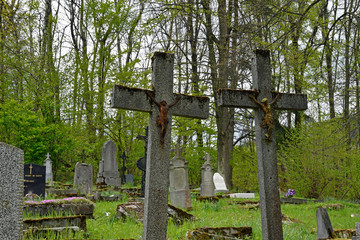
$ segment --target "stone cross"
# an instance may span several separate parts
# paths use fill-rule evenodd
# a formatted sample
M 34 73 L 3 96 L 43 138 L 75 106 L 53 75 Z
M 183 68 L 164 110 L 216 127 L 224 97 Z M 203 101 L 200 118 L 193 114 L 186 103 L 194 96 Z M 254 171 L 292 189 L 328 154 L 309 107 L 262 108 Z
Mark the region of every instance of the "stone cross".
M 169 178 L 169 171 L 171 140 L 171 129 L 172 115 L 204 119 L 208 118 L 209 112 L 209 98 L 205 97 L 198 97 L 173 93 L 173 76 L 174 54 L 157 52 L 153 54 L 152 63 L 152 91 L 148 90 L 115 85 L 113 91 L 111 101 L 111 107 L 115 108 L 147 112 L 149 113 L 149 140 L 146 169 L 145 206 L 143 228 L 143 240 L 156 239 L 166 239 Z M 164 103 L 168 106 L 173 105 L 178 97 L 182 97 L 174 106 L 170 108 L 167 114 L 168 123 L 163 136 L 161 133 L 162 129 L 157 125 L 160 107 L 148 96 L 152 96 L 157 103 Z M 164 121 L 164 117 L 158 121 Z M 162 117 L 165 113 L 163 108 Z
M 125 162 L 128 157 L 128 155 L 127 157 L 124 151 L 123 152 L 123 153 L 121 157 L 123 161 L 123 165 L 121 169 L 122 171 L 121 180 L 122 184 L 125 184 L 126 183 L 125 172 L 127 169 L 125 165 Z
M 46 160 L 45 158 L 44 164 L 46 168 L 45 178 L 45 182 L 49 184 L 50 185 L 52 185 L 53 180 L 52 163 L 51 158 L 50 160 L 50 155 L 48 152 L 46 155 Z
M 24 178 L 24 154 L 22 150 L 10 145 L 0 142 L 0 239 L 15 240 L 22 239 L 23 221 L 23 204 Z
M 279 240 L 283 239 L 279 188 L 277 164 L 275 136 L 269 132 L 270 128 L 261 127 L 265 115 L 264 110 L 249 96 L 254 96 L 259 102 L 268 99 L 271 103 L 274 99 L 278 100 L 270 107 L 274 109 L 287 110 L 303 110 L 307 109 L 307 96 L 303 94 L 272 93 L 272 84 L 270 58 L 270 52 L 266 50 L 256 50 L 252 67 L 253 81 L 255 90 L 244 90 L 218 89 L 219 106 L 230 107 L 249 108 L 253 108 L 255 113 L 255 124 L 258 170 L 259 186 L 263 239 L 272 240 Z

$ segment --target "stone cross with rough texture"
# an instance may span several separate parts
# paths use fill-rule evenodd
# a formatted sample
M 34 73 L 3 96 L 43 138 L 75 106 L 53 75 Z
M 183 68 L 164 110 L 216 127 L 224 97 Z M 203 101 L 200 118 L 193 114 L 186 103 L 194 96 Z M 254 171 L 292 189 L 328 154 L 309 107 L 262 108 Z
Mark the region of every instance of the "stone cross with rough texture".
M 208 118 L 209 112 L 209 98 L 205 97 L 198 97 L 173 93 L 173 75 L 174 55 L 166 53 L 157 52 L 153 54 L 152 63 L 152 91 L 143 89 L 131 88 L 119 85 L 115 85 L 113 91 L 111 101 L 111 107 L 115 108 L 147 112 L 149 113 L 149 137 L 146 170 L 145 204 L 143 228 L 143 239 L 146 240 L 152 239 L 156 240 L 161 239 L 166 239 L 169 178 L 169 171 L 171 140 L 171 129 L 172 115 L 204 119 Z M 181 97 L 179 101 L 172 107 L 168 109 L 167 117 L 168 123 L 163 136 L 161 133 L 162 128 L 158 126 L 159 107 L 150 97 L 149 95 L 153 96 L 154 100 L 158 103 L 165 101 L 168 107 Z
M 22 239 L 23 221 L 23 202 L 24 180 L 24 154 L 22 150 L 10 145 L 0 142 L 0 239 L 15 240 Z
M 255 113 L 255 124 L 258 170 L 259 187 L 263 238 L 269 240 L 279 240 L 283 239 L 279 188 L 277 164 L 276 152 L 275 133 L 268 132 L 275 126 L 266 127 L 262 123 L 265 116 L 265 112 L 250 96 L 255 97 L 259 103 L 268 99 L 270 104 L 276 97 L 276 101 L 271 106 L 272 109 L 288 110 L 303 110 L 307 109 L 307 96 L 303 94 L 273 93 L 272 89 L 272 84 L 270 58 L 270 52 L 266 50 L 256 50 L 252 67 L 253 81 L 255 90 L 244 90 L 218 89 L 219 99 L 219 106 L 245 108 L 253 108 Z

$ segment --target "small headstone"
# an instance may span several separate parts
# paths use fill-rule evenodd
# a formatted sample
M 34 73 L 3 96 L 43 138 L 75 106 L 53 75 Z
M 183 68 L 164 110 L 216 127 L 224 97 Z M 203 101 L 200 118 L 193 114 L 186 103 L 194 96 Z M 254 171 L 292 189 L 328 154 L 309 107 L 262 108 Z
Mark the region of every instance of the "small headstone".
M 45 166 L 38 165 L 31 163 L 24 165 L 24 196 L 28 194 L 35 194 L 41 197 L 45 197 L 45 178 L 46 170 Z
M 318 208 L 316 213 L 317 223 L 317 238 L 318 240 L 327 239 L 335 237 L 334 231 L 332 227 L 330 219 L 326 209 L 321 207 L 319 208 Z
M 227 190 L 226 185 L 224 179 L 220 174 L 216 172 L 213 177 L 213 179 L 215 187 L 215 193 L 222 192 L 228 192 L 228 188 Z
M 201 169 L 201 177 L 202 177 L 201 181 L 201 185 L 200 196 L 214 196 L 214 191 L 213 174 L 213 168 L 211 165 L 210 161 L 210 157 L 208 153 L 207 152 L 205 158 L 206 160 Z
M 352 240 L 360 240 L 360 223 L 358 222 L 356 222 L 355 225 L 355 229 L 356 235 L 352 237 Z
M 255 194 L 253 193 L 232 193 L 234 194 L 229 194 L 229 197 L 232 198 L 239 198 L 244 199 L 251 198 L 255 198 Z
M 78 162 L 77 164 L 76 162 L 75 170 L 73 186 L 82 194 L 89 195 L 87 194 L 92 194 L 93 182 L 93 169 L 92 165 Z
M 100 185 L 114 186 L 121 187 L 121 181 L 118 169 L 118 164 L 116 160 L 116 146 L 114 142 L 112 141 L 108 141 L 104 143 L 102 151 L 102 160 L 99 165 L 99 170 L 96 183 Z
M 132 174 L 125 174 L 125 180 L 126 184 L 131 185 L 129 186 L 133 186 L 134 183 L 133 176 Z
M 50 158 L 50 154 L 48 153 L 47 152 L 46 158 L 44 162 L 44 165 L 46 169 L 45 176 L 45 182 L 49 184 L 50 185 L 52 185 L 53 181 L 52 163 L 52 162 Z
M 181 155 L 180 151 L 180 147 L 177 143 L 176 148 L 176 153 L 174 158 L 170 162 L 169 181 L 170 179 L 170 200 L 172 205 L 179 208 L 187 209 L 191 208 L 191 200 L 189 183 L 188 178 L 188 163 L 185 159 L 180 156 Z
M 0 239 L 15 240 L 22 239 L 23 219 L 23 188 L 24 156 L 23 151 L 13 146 L 0 142 Z

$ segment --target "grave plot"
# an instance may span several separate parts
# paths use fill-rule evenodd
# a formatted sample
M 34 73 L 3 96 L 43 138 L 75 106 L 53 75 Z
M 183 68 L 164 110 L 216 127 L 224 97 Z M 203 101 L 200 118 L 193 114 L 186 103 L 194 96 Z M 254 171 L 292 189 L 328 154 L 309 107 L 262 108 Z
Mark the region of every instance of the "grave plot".
M 217 239 L 221 239 L 236 240 L 234 239 L 252 238 L 252 228 L 250 227 L 220 227 L 216 228 L 212 227 L 202 227 L 193 230 L 189 230 L 186 235 L 186 239 L 191 240 Z

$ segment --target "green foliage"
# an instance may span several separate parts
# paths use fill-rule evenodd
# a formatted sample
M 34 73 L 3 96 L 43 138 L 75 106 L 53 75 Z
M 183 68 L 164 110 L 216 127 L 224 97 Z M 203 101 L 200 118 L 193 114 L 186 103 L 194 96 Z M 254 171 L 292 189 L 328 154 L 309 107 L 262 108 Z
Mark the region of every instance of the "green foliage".
M 248 147 L 244 146 L 238 147 L 236 146 L 233 151 L 232 161 L 231 164 L 233 167 L 233 177 L 232 179 L 233 183 L 233 187 L 245 192 L 248 191 L 254 191 L 258 190 L 258 182 L 257 167 L 257 163 L 256 152 L 252 151 Z
M 357 159 L 359 154 L 359 149 L 350 149 L 345 140 L 345 134 L 343 130 L 342 123 L 338 118 L 334 120 L 320 123 L 316 123 L 304 125 L 296 129 L 289 131 L 287 135 L 288 139 L 281 147 L 281 151 L 278 152 L 278 157 L 281 182 L 281 187 L 284 191 L 289 188 L 293 189 L 302 196 L 316 198 L 330 196 L 339 198 L 348 197 L 354 197 L 357 193 L 359 182 L 354 181 L 360 170 Z

